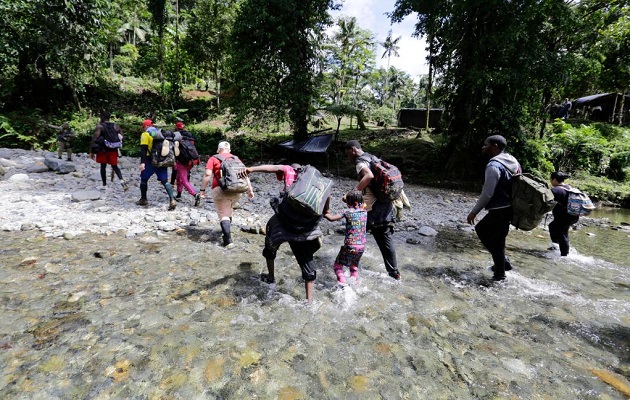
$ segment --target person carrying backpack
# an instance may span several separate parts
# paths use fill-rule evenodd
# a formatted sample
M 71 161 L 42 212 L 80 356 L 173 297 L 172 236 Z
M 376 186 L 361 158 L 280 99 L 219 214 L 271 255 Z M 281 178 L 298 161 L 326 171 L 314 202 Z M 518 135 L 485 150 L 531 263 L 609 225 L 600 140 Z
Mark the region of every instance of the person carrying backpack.
M 140 184 L 141 198 L 135 203 L 140 206 L 148 206 L 147 196 L 148 186 L 148 181 L 154 173 L 158 180 L 164 187 L 169 198 L 169 202 L 168 211 L 175 210 L 177 203 L 174 198 L 172 187 L 168 181 L 168 166 L 155 166 L 152 162 L 152 153 L 154 138 L 157 135 L 158 131 L 153 125 L 152 119 L 145 119 L 142 124 L 143 130 L 140 140 L 140 156 L 141 160 L 140 169 L 140 174 L 141 182 Z
M 345 145 L 346 154 L 350 162 L 355 163 L 358 180 L 355 190 L 362 191 L 364 200 L 368 214 L 367 229 L 372 233 L 382 255 L 385 267 L 390 277 L 400 281 L 400 273 L 397 266 L 397 260 L 396 251 L 392 237 L 394 221 L 395 217 L 393 204 L 391 199 L 379 199 L 374 192 L 371 184 L 375 177 L 371 169 L 369 160 L 373 158 L 373 156 L 363 151 L 360 144 L 357 140 L 350 140 Z
M 485 174 L 482 192 L 478 200 L 467 217 L 467 222 L 471 225 L 475 224 L 475 218 L 484 207 L 489 212 L 475 225 L 475 230 L 484 247 L 491 253 L 494 265 L 490 268 L 493 272 L 493 281 L 505 281 L 505 271 L 511 270 L 512 266 L 509 260 L 505 255 L 506 238 L 508 234 L 513 212 L 511 199 L 512 187 L 512 175 L 521 173 L 521 166 L 513 156 L 505 152 L 507 145 L 506 139 L 500 135 L 494 135 L 487 138 L 482 147 L 482 154 L 490 158 L 485 168 Z
M 122 176 L 121 170 L 118 166 L 119 149 L 122 145 L 123 135 L 121 128 L 116 124 L 109 121 L 110 117 L 110 113 L 104 112 L 100 116 L 100 123 L 96 126 L 91 143 L 89 156 L 100 164 L 100 174 L 102 181 L 102 189 L 106 188 L 107 180 L 106 168 L 108 164 L 111 165 L 112 170 L 120 180 L 124 192 L 128 190 L 128 186 Z
M 195 198 L 194 205 L 196 207 L 200 206 L 201 197 L 200 193 L 198 193 L 189 181 L 190 177 L 190 172 L 195 164 L 195 160 L 198 164 L 199 159 L 192 159 L 188 157 L 184 157 L 184 145 L 191 142 L 193 147 L 194 147 L 195 138 L 191 133 L 185 130 L 185 126 L 183 122 L 177 122 L 175 126 L 176 130 L 181 134 L 182 138 L 180 142 L 180 156 L 177 157 L 176 160 L 171 177 L 171 185 L 173 185 L 176 179 L 177 185 L 177 194 L 174 199 L 179 202 L 183 191 L 185 189 Z
M 234 246 L 231 236 L 231 223 L 234 205 L 235 205 L 243 192 L 247 191 L 250 198 L 255 197 L 249 180 L 246 175 L 245 167 L 239 159 L 231 153 L 230 145 L 226 140 L 219 143 L 216 154 L 210 157 L 206 166 L 206 171 L 201 183 L 201 199 L 206 198 L 206 189 L 211 181 L 212 196 L 220 222 L 224 247 L 231 248 Z
M 274 210 L 274 214 L 267 223 L 265 231 L 265 244 L 262 254 L 265 259 L 268 272 L 261 275 L 261 280 L 270 285 L 275 285 L 275 260 L 279 247 L 287 241 L 300 267 L 305 284 L 305 288 L 307 303 L 312 301 L 316 271 L 314 261 L 314 255 L 321 247 L 323 234 L 318 226 L 322 216 L 328 213 L 330 197 L 324 194 L 330 192 L 331 181 L 327 189 L 323 189 L 323 185 L 316 185 L 325 192 L 320 198 L 319 205 L 323 205 L 323 209 L 319 217 L 303 216 L 297 211 L 291 213 L 288 219 L 286 214 L 293 210 L 291 207 L 284 207 L 280 204 L 285 201 L 294 184 L 299 185 L 298 179 L 301 175 L 308 180 L 311 176 L 315 182 L 322 175 L 311 166 L 302 167 L 298 164 L 286 165 L 263 165 L 246 168 L 246 173 L 259 172 L 275 173 L 278 180 L 283 182 L 284 186 L 280 198 L 275 197 L 271 199 L 270 204 Z
M 559 246 L 561 256 L 567 256 L 570 248 L 569 239 L 569 227 L 579 221 L 579 215 L 569 215 L 567 208 L 571 187 L 563 182 L 570 176 L 560 171 L 551 172 L 550 180 L 552 186 L 551 190 L 557 203 L 552 211 L 553 217 L 553 221 L 548 225 L 551 241 Z M 555 249 L 553 246 L 549 250 Z

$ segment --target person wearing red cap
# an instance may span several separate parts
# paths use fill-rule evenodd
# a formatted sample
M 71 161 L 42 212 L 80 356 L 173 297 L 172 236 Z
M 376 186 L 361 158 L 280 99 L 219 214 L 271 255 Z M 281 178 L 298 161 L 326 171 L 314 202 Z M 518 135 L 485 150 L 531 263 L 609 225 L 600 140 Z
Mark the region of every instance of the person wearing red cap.
M 168 167 L 156 167 L 151 164 L 151 151 L 153 143 L 153 137 L 157 130 L 153 125 L 152 120 L 147 119 L 143 121 L 143 131 L 140 140 L 140 152 L 141 162 L 140 166 L 141 178 L 140 188 L 141 194 L 141 198 L 135 204 L 142 206 L 148 206 L 147 194 L 148 186 L 148 181 L 154 173 L 164 187 L 169 197 L 169 204 L 168 211 L 175 210 L 177 203 L 174 198 L 172 187 L 168 180 Z
M 189 181 L 190 177 L 190 172 L 194 165 L 195 161 L 198 163 L 198 160 L 189 160 L 183 158 L 181 153 L 176 159 L 171 176 L 171 185 L 173 185 L 176 179 L 177 183 L 177 194 L 175 198 L 176 201 L 181 201 L 181 197 L 184 187 L 195 199 L 194 206 L 197 207 L 200 205 L 201 197 L 200 193 L 198 193 Z M 195 138 L 191 133 L 185 130 L 185 124 L 180 121 L 175 124 L 176 129 L 182 136 L 182 141 L 186 140 L 194 144 Z

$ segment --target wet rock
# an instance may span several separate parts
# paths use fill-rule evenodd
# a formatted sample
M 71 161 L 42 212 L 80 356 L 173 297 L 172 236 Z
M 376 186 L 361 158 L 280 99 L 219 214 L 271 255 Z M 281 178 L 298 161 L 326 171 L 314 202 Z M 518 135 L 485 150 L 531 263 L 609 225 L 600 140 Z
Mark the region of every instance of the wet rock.
M 68 232 L 64 232 L 63 235 L 62 235 L 65 240 L 71 240 L 76 238 L 76 235 L 74 233 Z
M 434 229 L 430 227 L 426 226 L 424 226 L 420 228 L 418 232 L 420 235 L 432 237 L 435 236 L 437 236 L 438 232 Z

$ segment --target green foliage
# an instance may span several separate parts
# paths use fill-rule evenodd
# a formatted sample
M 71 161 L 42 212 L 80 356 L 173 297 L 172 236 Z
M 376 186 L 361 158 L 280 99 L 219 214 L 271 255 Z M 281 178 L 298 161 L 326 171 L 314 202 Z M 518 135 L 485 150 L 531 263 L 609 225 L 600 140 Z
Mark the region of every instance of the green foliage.
M 318 76 L 313 74 L 317 66 L 317 50 L 321 39 L 317 36 L 331 22 L 326 10 L 334 5 L 332 0 L 317 0 L 305 2 L 296 2 L 288 0 L 245 0 L 233 27 L 231 39 L 230 61 L 231 79 L 235 91 L 231 110 L 233 114 L 232 123 L 237 128 L 245 124 L 256 126 L 279 124 L 289 121 L 297 138 L 302 139 L 307 136 L 307 131 L 309 111 L 317 85 Z
M 381 126 L 385 127 L 395 125 L 395 117 L 394 110 L 387 106 L 382 106 L 367 113 L 368 119 L 376 123 L 377 126 Z
M 553 164 L 560 170 L 571 172 L 578 171 L 595 176 L 603 176 L 621 181 L 627 180 L 630 166 L 630 130 L 603 124 L 598 124 L 574 126 L 557 119 L 553 125 L 551 133 L 547 135 L 545 141 L 549 147 Z

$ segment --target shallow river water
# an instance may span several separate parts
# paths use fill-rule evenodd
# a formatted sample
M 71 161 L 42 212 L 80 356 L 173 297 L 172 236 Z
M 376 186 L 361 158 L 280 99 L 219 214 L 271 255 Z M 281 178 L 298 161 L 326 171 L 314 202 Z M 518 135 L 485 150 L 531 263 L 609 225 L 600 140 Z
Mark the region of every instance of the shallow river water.
M 82 234 L 71 240 L 47 238 L 36 231 L 0 233 L 1 276 L 0 281 L 0 399 L 300 399 L 305 398 L 382 399 L 456 399 L 483 398 L 558 399 L 623 399 L 630 372 L 630 270 L 629 231 L 590 227 L 571 232 L 572 244 L 579 250 L 563 260 L 548 249 L 548 234 L 540 228 L 530 232 L 511 231 L 507 248 L 515 268 L 504 285 L 490 285 L 489 258 L 472 232 L 444 229 L 433 239 L 418 244 L 398 243 L 399 259 L 403 280 L 396 283 L 386 275 L 377 248 L 370 238 L 358 284 L 339 291 L 331 268 L 341 236 L 326 236 L 324 247 L 317 253 L 318 277 L 313 304 L 305 304 L 303 281 L 286 244 L 278 254 L 276 290 L 257 279 L 265 264 L 260 254 L 264 236 L 236 232 L 237 247 L 230 252 L 201 239 L 217 229 L 192 228 L 167 234 L 146 234 L 138 239 L 126 239 L 123 233 L 104 235 Z

